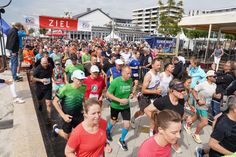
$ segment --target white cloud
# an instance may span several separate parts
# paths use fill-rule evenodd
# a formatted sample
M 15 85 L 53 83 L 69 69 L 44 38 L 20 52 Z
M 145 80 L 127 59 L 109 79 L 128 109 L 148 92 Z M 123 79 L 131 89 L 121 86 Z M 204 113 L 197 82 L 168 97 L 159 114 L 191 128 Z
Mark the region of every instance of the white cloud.
M 78 14 L 86 11 L 87 8 L 95 9 L 96 8 L 102 8 L 103 11 L 107 13 L 112 17 L 131 18 L 132 16 L 132 10 L 139 8 L 152 6 L 157 5 L 158 0 L 100 0 L 45 0 L 13 0 L 11 5 L 6 8 L 6 13 L 2 15 L 6 21 L 11 22 L 22 21 L 24 15 L 40 15 L 59 16 L 63 15 L 66 10 L 72 12 L 72 15 Z M 236 7 L 236 0 L 184 0 L 184 6 L 186 14 L 190 9 L 212 9 L 230 7 Z

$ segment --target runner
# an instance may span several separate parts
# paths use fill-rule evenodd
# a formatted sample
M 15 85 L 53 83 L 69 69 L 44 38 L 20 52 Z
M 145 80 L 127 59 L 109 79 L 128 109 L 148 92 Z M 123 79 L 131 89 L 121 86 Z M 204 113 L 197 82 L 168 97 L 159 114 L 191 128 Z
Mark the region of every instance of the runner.
M 70 79 L 72 75 L 75 70 L 79 70 L 84 71 L 84 69 L 83 65 L 78 63 L 77 60 L 78 60 L 76 55 L 74 54 L 72 54 L 70 60 L 71 58 L 72 64 L 67 65 L 65 69 L 66 75 L 66 83 L 72 83 L 72 81 L 74 80 Z
M 41 64 L 34 69 L 33 76 L 33 81 L 37 82 L 36 83 L 36 88 L 35 92 L 38 100 L 39 101 L 39 105 L 38 107 L 39 111 L 42 111 L 43 100 L 45 99 L 45 101 L 47 109 L 48 120 L 47 121 L 49 125 L 51 122 L 51 108 L 52 90 L 52 78 L 53 68 L 49 65 L 48 60 L 45 56 L 41 60 Z
M 123 121 L 124 126 L 123 127 L 121 133 L 122 134 L 118 142 L 118 143 L 124 151 L 128 151 L 128 147 L 125 141 L 125 138 L 128 133 L 128 130 L 130 126 L 130 107 L 129 100 L 130 96 L 134 96 L 130 93 L 132 93 L 132 86 L 131 71 L 130 67 L 126 66 L 125 66 L 123 67 L 122 68 L 122 76 L 117 78 L 112 81 L 110 85 L 106 94 L 107 97 L 112 100 L 110 108 L 111 122 L 109 122 L 106 131 L 107 136 L 107 140 L 112 141 L 111 130 L 113 126 L 117 123 L 118 118 L 118 114 L 121 113 Z
M 57 124 L 53 124 L 53 132 L 55 136 L 59 135 L 65 139 L 68 140 L 69 137 L 73 127 L 74 129 L 79 123 L 83 121 L 83 116 L 82 114 L 83 106 L 82 104 L 84 100 L 84 94 L 86 90 L 86 86 L 82 84 L 82 81 L 86 78 L 84 72 L 80 70 L 75 70 L 72 75 L 71 78 L 73 81 L 73 83 L 68 84 L 62 87 L 59 91 L 54 98 L 53 103 L 53 104 L 59 115 L 64 119 L 62 129 L 59 129 Z
M 174 67 L 173 64 L 169 63 L 168 63 L 164 66 L 164 72 L 160 73 L 160 81 L 161 95 L 164 96 L 168 94 L 168 89 L 170 81 L 173 79 L 173 75 L 172 75 Z
M 196 108 L 196 112 L 194 116 L 192 118 L 192 123 L 186 123 L 186 126 L 185 124 L 184 128 L 188 134 L 191 134 L 191 124 L 195 122 L 198 118 L 200 121 L 201 122 L 197 125 L 196 130 L 194 134 L 192 134 L 193 138 L 194 139 L 196 143 L 202 143 L 200 137 L 200 132 L 208 123 L 208 110 L 213 94 L 215 93 L 216 87 L 215 81 L 216 81 L 215 77 L 215 73 L 213 70 L 209 70 L 207 73 L 207 80 L 195 86 L 194 90 L 192 92 L 193 96 L 197 103 Z
M 151 126 L 154 126 L 153 119 L 151 119 L 151 116 L 154 111 L 161 111 L 167 109 L 172 110 L 180 114 L 183 120 L 184 116 L 184 94 L 183 94 L 185 90 L 183 83 L 179 80 L 177 79 L 175 79 L 171 81 L 169 85 L 169 90 L 168 95 L 164 96 L 165 97 L 158 98 L 151 104 L 147 107 L 146 107 L 144 111 L 145 111 L 146 115 L 150 118 L 151 122 Z M 182 151 L 180 145 L 176 143 L 176 144 L 171 147 L 178 153 L 181 153 Z M 155 129 L 154 131 L 156 131 Z
M 170 157 L 171 155 L 171 145 L 175 144 L 180 137 L 181 125 L 181 116 L 177 113 L 171 110 L 164 110 L 159 113 L 155 112 L 154 112 L 152 116 L 154 121 L 154 127 L 158 134 L 156 134 L 145 141 L 142 144 L 139 149 L 138 153 L 138 157 Z
M 65 150 L 65 155 L 68 157 L 75 156 L 79 157 L 83 156 L 96 157 L 104 157 L 104 150 L 105 148 L 106 152 L 111 153 L 112 149 L 108 143 L 106 143 L 106 128 L 107 122 L 103 119 L 101 117 L 101 108 L 98 101 L 93 99 L 88 99 L 84 106 L 84 121 L 77 126 L 73 131 L 67 143 Z
M 142 87 L 142 95 L 138 97 L 138 99 L 140 110 L 135 113 L 131 121 L 132 126 L 134 129 L 135 123 L 135 119 L 142 115 L 144 115 L 144 109 L 149 105 L 153 103 L 156 98 L 160 97 L 161 91 L 160 87 L 159 89 L 160 83 L 160 77 L 159 73 L 161 65 L 161 63 L 158 59 L 154 59 L 152 62 L 152 69 L 145 75 Z M 152 136 L 153 136 L 153 125 L 150 126 L 150 131 L 149 135 Z
M 98 67 L 96 65 L 92 65 L 90 69 L 90 71 L 91 75 L 86 78 L 83 83 L 87 86 L 86 91 L 84 97 L 85 95 L 85 100 L 89 99 L 90 98 L 96 98 L 99 102 L 101 106 L 102 104 L 102 99 L 103 101 L 102 93 L 104 88 L 105 90 L 105 82 L 103 78 L 99 73 L 100 72 Z

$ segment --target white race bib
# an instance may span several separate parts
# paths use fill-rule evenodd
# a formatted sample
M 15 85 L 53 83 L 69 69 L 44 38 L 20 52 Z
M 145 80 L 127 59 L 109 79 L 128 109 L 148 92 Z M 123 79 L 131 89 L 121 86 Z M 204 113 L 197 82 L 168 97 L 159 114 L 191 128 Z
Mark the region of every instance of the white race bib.
M 90 93 L 89 98 L 96 98 L 98 101 L 99 95 L 97 94 L 91 94 Z

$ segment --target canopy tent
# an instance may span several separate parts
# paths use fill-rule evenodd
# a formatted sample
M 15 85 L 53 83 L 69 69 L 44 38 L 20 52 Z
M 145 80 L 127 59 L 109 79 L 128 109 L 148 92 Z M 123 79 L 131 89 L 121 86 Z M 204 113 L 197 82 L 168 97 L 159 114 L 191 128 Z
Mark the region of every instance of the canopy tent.
M 179 40 L 188 41 L 190 39 L 188 38 L 187 38 L 185 34 L 183 33 L 185 32 L 182 32 L 179 37 L 181 39 Z M 176 37 L 177 39 L 177 36 Z
M 110 41 L 115 40 L 121 41 L 121 38 L 117 35 L 113 32 L 115 31 L 112 31 L 108 36 L 104 38 L 106 41 Z
M 49 36 L 56 36 L 54 37 L 58 36 L 56 37 L 61 36 L 67 36 L 67 34 L 61 33 L 47 33 L 44 35 Z
M 60 30 L 51 30 L 53 31 L 50 30 L 44 35 L 49 36 L 58 37 L 62 36 L 66 36 L 68 35 L 64 33 Z
M 218 32 L 218 41 L 219 41 L 221 34 L 221 33 L 236 34 L 236 12 L 234 11 L 230 12 L 228 12 L 213 14 L 206 14 L 194 16 L 190 16 L 182 18 L 178 25 L 182 27 L 189 28 L 197 29 L 202 30 L 208 30 L 207 49 L 206 47 L 204 62 L 206 62 L 209 44 L 209 43 L 211 32 L 212 31 Z

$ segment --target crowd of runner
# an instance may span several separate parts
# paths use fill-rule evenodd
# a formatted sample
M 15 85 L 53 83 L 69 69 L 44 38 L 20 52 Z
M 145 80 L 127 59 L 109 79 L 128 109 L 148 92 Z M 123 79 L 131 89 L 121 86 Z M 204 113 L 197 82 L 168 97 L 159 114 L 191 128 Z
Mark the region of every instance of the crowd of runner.
M 142 116 L 146 115 L 150 122 L 150 129 L 149 138 L 142 143 L 138 152 L 139 157 L 149 157 L 160 156 L 167 157 L 171 156 L 171 147 L 178 153 L 181 153 L 181 142 L 177 139 L 182 138 L 180 134 L 181 128 L 191 135 L 196 143 L 202 144 L 201 135 L 202 130 L 208 123 L 209 119 L 216 122 L 209 143 L 209 148 L 205 149 L 198 147 L 195 154 L 200 157 L 205 155 L 214 156 L 231 155 L 236 152 L 236 82 L 235 75 L 236 65 L 235 61 L 229 61 L 225 62 L 221 70 L 213 63 L 211 68 L 203 70 L 198 59 L 193 56 L 188 64 L 183 56 L 163 58 L 159 60 L 158 51 L 155 49 L 151 49 L 146 42 L 128 42 L 122 41 L 106 42 L 98 38 L 91 40 L 48 39 L 38 38 L 25 38 L 23 41 L 22 51 L 16 54 L 22 57 L 22 65 L 26 66 L 33 73 L 32 80 L 35 84 L 35 91 L 38 101 L 38 110 L 42 112 L 42 108 L 46 105 L 47 115 L 47 123 L 51 124 L 55 136 L 59 136 L 68 141 L 65 150 L 65 156 L 89 156 L 100 157 L 104 156 L 104 149 L 109 153 L 113 153 L 109 143 L 113 141 L 112 134 L 114 126 L 119 120 L 119 112 L 121 115 L 123 124 L 121 130 L 121 134 L 118 143 L 125 152 L 129 149 L 128 145 L 125 140 L 130 128 L 134 128 L 136 119 Z M 53 123 L 51 116 L 52 107 L 54 107 L 63 120 L 62 126 Z M 103 100 L 109 101 L 110 113 L 110 118 L 106 120 L 102 119 Z M 140 110 L 135 113 L 131 113 L 130 100 L 137 98 Z M 194 122 L 198 123 L 194 131 L 191 127 Z M 20 74 L 16 74 L 14 80 L 19 81 Z

